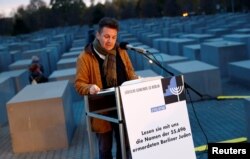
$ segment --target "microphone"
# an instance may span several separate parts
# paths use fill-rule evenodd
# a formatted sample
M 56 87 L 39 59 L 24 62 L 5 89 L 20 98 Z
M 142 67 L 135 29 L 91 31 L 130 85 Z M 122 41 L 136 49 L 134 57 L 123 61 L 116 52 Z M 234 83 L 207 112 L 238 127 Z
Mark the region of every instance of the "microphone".
M 144 54 L 148 53 L 148 51 L 142 48 L 136 47 L 135 47 L 131 45 L 127 42 L 120 42 L 119 46 L 120 46 L 121 49 L 130 50 L 131 50 Z

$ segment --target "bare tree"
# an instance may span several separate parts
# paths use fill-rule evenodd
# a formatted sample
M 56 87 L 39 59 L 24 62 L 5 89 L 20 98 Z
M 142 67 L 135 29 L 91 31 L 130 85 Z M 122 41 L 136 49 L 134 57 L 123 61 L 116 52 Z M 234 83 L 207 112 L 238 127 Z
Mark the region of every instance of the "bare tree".
M 47 6 L 46 5 L 46 3 L 42 0 L 30 0 L 30 3 L 27 7 L 28 10 L 33 11 L 37 11 L 39 8 Z
M 90 0 L 91 7 L 92 6 L 94 6 L 95 0 Z
M 157 2 L 158 1 L 146 0 L 139 0 L 137 4 L 137 9 L 139 12 L 139 17 L 143 18 L 150 17 L 148 18 L 155 17 L 159 17 L 161 14 L 161 12 L 158 7 Z
M 180 15 L 180 10 L 181 10 L 179 5 L 176 0 L 166 0 L 164 4 L 163 12 L 165 16 L 176 16 Z

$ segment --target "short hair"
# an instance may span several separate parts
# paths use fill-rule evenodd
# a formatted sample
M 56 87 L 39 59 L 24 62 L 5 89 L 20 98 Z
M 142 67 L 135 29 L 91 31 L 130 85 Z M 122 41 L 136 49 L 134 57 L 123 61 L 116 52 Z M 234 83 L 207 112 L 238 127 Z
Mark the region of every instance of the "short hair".
M 98 31 L 100 33 L 104 27 L 112 28 L 113 29 L 117 29 L 115 30 L 119 31 L 119 24 L 117 20 L 113 18 L 107 17 L 102 18 L 99 22 L 99 26 Z

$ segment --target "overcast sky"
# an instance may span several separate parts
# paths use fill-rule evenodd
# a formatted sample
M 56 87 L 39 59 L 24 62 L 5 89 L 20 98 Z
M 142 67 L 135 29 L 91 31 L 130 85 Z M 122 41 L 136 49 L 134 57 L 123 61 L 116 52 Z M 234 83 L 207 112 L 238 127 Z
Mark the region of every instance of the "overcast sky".
M 22 5 L 27 6 L 29 4 L 30 0 L 0 0 L 0 14 L 4 14 L 6 16 L 10 16 L 10 14 L 11 12 L 16 10 L 18 7 L 18 6 Z M 86 5 L 89 6 L 90 4 L 90 0 L 83 0 Z M 98 2 L 103 2 L 106 0 L 95 0 L 96 4 Z M 50 0 L 42 0 L 48 4 L 49 4 Z

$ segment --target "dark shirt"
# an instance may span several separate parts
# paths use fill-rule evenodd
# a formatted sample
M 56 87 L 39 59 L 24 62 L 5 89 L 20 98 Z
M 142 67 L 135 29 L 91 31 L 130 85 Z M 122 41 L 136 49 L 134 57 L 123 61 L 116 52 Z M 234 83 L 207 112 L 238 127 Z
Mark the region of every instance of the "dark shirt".
M 117 50 L 116 59 L 116 65 L 117 79 L 117 83 L 119 87 L 123 82 L 127 81 L 126 73 L 125 68 L 125 67 L 118 51 Z M 105 76 L 104 77 L 103 65 L 104 61 L 94 50 L 92 45 L 92 49 L 94 54 L 98 61 L 99 65 L 103 87 L 103 89 L 104 89 L 108 88 Z
M 48 78 L 44 76 L 43 72 L 44 70 L 42 66 L 41 64 L 40 66 L 40 64 L 36 62 L 32 62 L 32 63 L 29 67 L 29 80 L 31 84 L 33 80 L 36 80 L 37 83 L 41 83 L 48 82 Z

